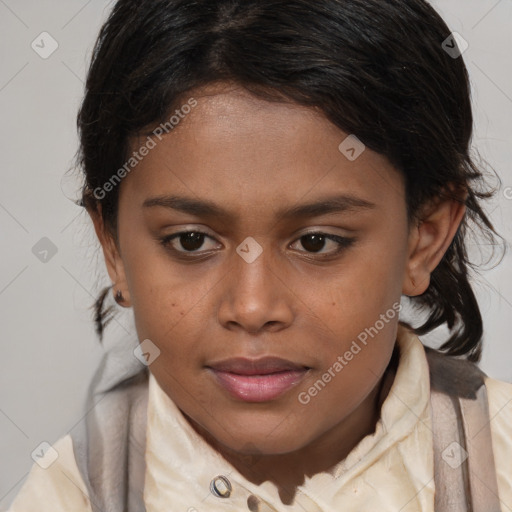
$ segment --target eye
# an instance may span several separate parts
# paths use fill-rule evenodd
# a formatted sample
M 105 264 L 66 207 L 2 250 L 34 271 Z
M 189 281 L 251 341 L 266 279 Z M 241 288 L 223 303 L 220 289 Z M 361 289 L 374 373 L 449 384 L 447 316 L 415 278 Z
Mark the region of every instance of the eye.
M 304 234 L 295 243 L 300 241 L 301 245 L 305 248 L 307 253 L 316 253 L 325 256 L 334 256 L 340 253 L 354 243 L 356 239 L 320 232 L 312 232 Z M 217 246 L 208 249 L 200 250 L 204 245 L 206 239 L 215 240 L 206 233 L 199 230 L 191 230 L 177 233 L 162 238 L 160 242 L 165 248 L 180 255 L 185 255 L 194 253 L 199 254 L 207 252 L 211 249 L 215 249 Z M 333 246 L 334 250 L 323 251 L 324 247 Z
M 160 240 L 163 246 L 173 251 L 180 253 L 185 253 L 204 252 L 206 251 L 198 251 L 204 244 L 206 238 L 213 240 L 214 239 L 207 234 L 198 230 L 191 230 L 173 234 L 165 237 Z M 179 250 L 180 245 L 184 250 Z
M 307 252 L 331 255 L 336 255 L 353 244 L 356 240 L 353 238 L 341 237 L 341 236 L 329 234 L 321 232 L 311 232 L 301 236 L 298 240 Z M 334 246 L 334 250 L 321 252 L 329 243 Z

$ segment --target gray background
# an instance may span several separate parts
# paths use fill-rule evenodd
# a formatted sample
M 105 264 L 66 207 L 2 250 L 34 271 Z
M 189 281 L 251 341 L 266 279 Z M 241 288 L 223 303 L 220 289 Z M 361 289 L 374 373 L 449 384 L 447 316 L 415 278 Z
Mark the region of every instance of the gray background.
M 0 367 L 0 511 L 6 509 L 19 490 L 33 462 L 29 454 L 43 441 L 53 443 L 68 432 L 81 419 L 84 395 L 102 351 L 94 333 L 90 307 L 101 285 L 110 284 L 93 230 L 85 213 L 73 203 L 79 183 L 71 170 L 77 145 L 75 119 L 83 89 L 83 80 L 96 35 L 112 4 L 103 0 L 0 0 L 1 67 L 0 72 L 0 138 L 1 142 L 0 233 L 1 240 L 0 301 L 2 357 Z M 453 30 L 461 33 L 470 45 L 464 56 L 472 79 L 476 129 L 474 146 L 503 179 L 502 189 L 487 210 L 499 231 L 508 241 L 512 240 L 512 187 L 512 160 L 512 0 L 436 0 L 434 4 Z M 492 377 L 512 382 L 512 351 L 508 320 L 512 315 L 512 256 L 508 253 L 502 263 L 479 278 L 476 287 L 485 321 L 486 343 L 481 367 Z M 128 338 L 134 343 L 135 337 L 130 311 L 123 311 L 107 333 L 107 344 Z M 48 59 L 42 59 L 30 45 L 44 30 L 58 42 L 58 48 Z M 49 239 L 57 251 L 43 262 L 33 252 L 44 237 Z M 435 335 L 425 340 L 435 345 Z

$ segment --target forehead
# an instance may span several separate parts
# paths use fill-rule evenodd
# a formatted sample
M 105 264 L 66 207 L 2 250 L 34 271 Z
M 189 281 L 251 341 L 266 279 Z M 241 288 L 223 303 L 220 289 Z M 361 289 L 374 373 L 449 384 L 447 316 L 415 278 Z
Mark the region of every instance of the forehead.
M 276 211 L 276 205 L 295 204 L 302 199 L 306 202 L 335 193 L 358 196 L 361 200 L 379 204 L 387 196 L 403 196 L 401 177 L 386 158 L 355 142 L 356 155 L 345 152 L 354 137 L 342 131 L 327 119 L 318 109 L 301 106 L 291 102 L 268 101 L 254 96 L 239 86 L 218 84 L 190 92 L 183 100 L 183 104 L 196 104 L 192 109 L 176 109 L 173 129 L 155 141 L 157 145 L 140 161 L 123 186 L 122 195 L 129 196 L 132 204 L 142 205 L 148 198 L 166 195 L 184 195 L 233 206 L 233 213 L 251 204 L 261 212 L 270 207 Z M 145 137 L 140 137 L 132 142 L 132 151 L 144 144 Z

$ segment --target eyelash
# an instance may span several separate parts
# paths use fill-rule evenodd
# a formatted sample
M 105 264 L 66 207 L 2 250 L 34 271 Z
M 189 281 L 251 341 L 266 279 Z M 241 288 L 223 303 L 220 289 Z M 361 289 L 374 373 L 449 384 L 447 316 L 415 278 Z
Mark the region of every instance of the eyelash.
M 312 255 L 319 254 L 321 255 L 315 259 L 325 259 L 336 256 L 346 249 L 353 245 L 356 240 L 355 238 L 342 237 L 337 235 L 330 234 L 319 231 L 304 233 L 292 243 L 294 243 L 304 237 L 313 235 L 322 237 L 335 242 L 340 246 L 337 250 L 327 254 L 323 253 L 305 252 Z M 171 242 L 175 239 L 187 234 L 193 233 L 197 235 L 203 235 L 206 237 L 213 239 L 209 234 L 199 230 L 189 230 L 173 234 L 160 239 L 160 242 L 166 250 L 178 255 L 179 258 L 190 260 L 199 258 L 202 253 L 198 251 L 179 251 L 171 246 Z M 206 253 L 209 251 L 204 251 L 202 252 Z M 192 256 L 187 256 L 188 253 Z

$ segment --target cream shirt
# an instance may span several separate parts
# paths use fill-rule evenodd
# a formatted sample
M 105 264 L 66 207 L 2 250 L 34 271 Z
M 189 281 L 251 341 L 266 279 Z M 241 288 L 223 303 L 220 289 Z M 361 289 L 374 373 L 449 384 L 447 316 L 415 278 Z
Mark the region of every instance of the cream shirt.
M 381 415 L 374 432 L 362 439 L 332 473 L 320 473 L 309 478 L 299 487 L 292 505 L 283 505 L 275 486 L 268 481 L 258 486 L 248 481 L 203 440 L 192 428 L 175 405 L 150 373 L 146 451 L 146 468 L 144 498 L 147 512 L 167 512 L 238 511 L 281 512 L 293 510 L 308 512 L 338 512 L 342 510 L 356 510 L 360 512 L 434 512 L 433 447 L 428 365 L 423 345 L 417 336 L 400 326 L 397 339 L 401 351 L 396 375 L 389 393 L 382 406 Z M 59 454 L 58 459 L 46 470 L 34 464 L 25 483 L 8 512 L 92 512 L 86 490 L 75 461 L 71 437 L 67 435 L 56 442 L 53 447 Z M 512 384 L 489 378 L 484 381 L 488 392 L 493 450 L 496 464 L 499 494 L 503 512 L 512 511 Z M 226 478 L 232 488 L 229 497 L 217 497 L 211 490 L 212 485 L 222 491 L 224 483 Z M 46 455 L 40 461 L 44 466 Z

